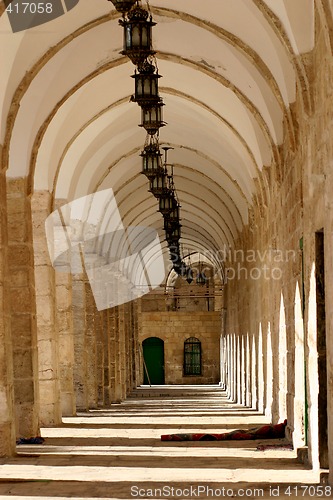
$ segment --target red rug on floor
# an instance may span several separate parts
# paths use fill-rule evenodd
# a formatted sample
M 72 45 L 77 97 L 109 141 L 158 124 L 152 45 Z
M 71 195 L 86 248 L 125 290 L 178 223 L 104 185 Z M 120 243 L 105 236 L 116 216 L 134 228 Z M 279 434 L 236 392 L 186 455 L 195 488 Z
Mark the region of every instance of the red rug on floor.
M 161 441 L 211 441 L 234 440 L 244 440 L 267 439 L 276 439 L 285 437 L 285 428 L 287 424 L 287 419 L 283 423 L 272 425 L 265 425 L 258 428 L 254 428 L 245 430 L 242 429 L 220 434 L 213 434 L 209 433 L 201 434 L 196 433 L 194 434 L 177 434 L 161 435 Z

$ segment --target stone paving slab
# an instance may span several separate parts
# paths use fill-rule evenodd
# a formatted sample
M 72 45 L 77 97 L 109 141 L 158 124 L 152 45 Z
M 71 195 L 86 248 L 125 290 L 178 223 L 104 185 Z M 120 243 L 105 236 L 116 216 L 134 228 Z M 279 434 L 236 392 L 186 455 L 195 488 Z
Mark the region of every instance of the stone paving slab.
M 138 397 L 107 409 L 96 410 L 71 418 L 65 418 L 61 427 L 41 429 L 46 442 L 42 445 L 22 445 L 17 447 L 18 456 L 0 460 L 0 499 L 24 500 L 61 500 L 69 498 L 87 500 L 149 498 L 302 498 L 331 497 L 331 491 L 319 484 L 319 471 L 309 470 L 296 459 L 296 451 L 285 449 L 258 451 L 257 446 L 261 444 L 287 444 L 286 440 L 227 441 L 219 442 L 161 442 L 160 435 L 172 432 L 200 432 L 204 429 L 220 431 L 258 426 L 268 422 L 267 417 L 252 409 L 237 406 L 225 401 L 225 395 L 217 388 L 215 398 L 211 397 L 215 390 L 209 389 L 209 397 L 205 398 L 205 389 L 200 389 L 201 399 L 192 400 L 193 390 L 189 389 L 189 399 L 185 395 L 182 387 L 182 396 L 177 398 L 177 388 L 173 392 L 168 388 L 168 394 L 173 393 L 172 401 L 155 401 Z M 199 486 L 207 488 L 198 491 Z M 230 409 L 232 414 L 225 413 Z

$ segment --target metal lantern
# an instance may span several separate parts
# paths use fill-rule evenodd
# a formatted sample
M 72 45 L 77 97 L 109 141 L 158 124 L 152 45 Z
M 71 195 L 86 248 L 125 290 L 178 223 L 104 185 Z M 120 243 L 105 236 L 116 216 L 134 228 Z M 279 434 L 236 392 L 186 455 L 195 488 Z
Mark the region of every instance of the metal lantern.
M 135 79 L 135 95 L 131 99 L 132 101 L 137 102 L 140 106 L 145 107 L 149 107 L 159 102 L 160 98 L 158 94 L 158 79 L 161 77 L 158 73 L 154 65 L 146 62 L 140 70 L 139 73 L 135 72 L 135 74 L 131 77 Z
M 172 241 L 174 242 L 170 242 L 168 246 L 169 246 L 170 260 L 172 261 L 173 265 L 179 264 L 181 262 L 180 251 L 179 242 L 177 241 Z
M 204 272 L 202 271 L 200 271 L 197 276 L 196 281 L 197 284 L 202 286 L 206 284 L 207 283 L 207 279 Z
M 173 268 L 177 274 L 183 277 L 186 276 L 187 271 L 187 267 L 185 263 L 182 260 L 181 262 L 177 262 L 173 267 Z
M 161 99 L 158 102 L 148 107 L 142 105 L 142 112 L 141 127 L 145 128 L 145 129 L 149 135 L 155 135 L 161 127 L 165 125 L 162 118 L 162 108 L 164 105 Z
M 133 7 L 136 2 L 136 0 L 108 0 L 112 2 L 114 6 L 117 11 L 122 13 L 123 15 L 127 12 Z
M 150 187 L 149 191 L 152 192 L 155 197 L 158 198 L 164 193 L 167 188 L 167 177 L 165 172 L 164 169 L 160 169 L 154 177 L 150 179 Z
M 179 220 L 175 220 L 171 221 L 167 218 L 164 218 L 164 230 L 167 232 L 171 232 L 176 226 L 180 226 L 180 224 Z
M 148 56 L 156 53 L 152 49 L 151 38 L 152 40 L 152 27 L 157 24 L 153 22 L 151 16 L 148 21 L 149 14 L 146 10 L 138 6 L 137 6 L 128 13 L 128 20 L 123 19 L 118 22 L 124 27 L 124 48 L 121 53 L 129 58 L 134 64 L 140 68 L 146 60 Z
M 172 240 L 179 240 L 181 236 L 181 226 L 178 222 L 178 224 L 174 224 L 174 225 L 165 229 L 166 233 L 166 239 L 167 241 Z
M 163 216 L 166 216 L 177 206 L 177 202 L 175 198 L 174 194 L 172 190 L 169 190 L 159 198 L 159 212 L 161 212 Z
M 193 272 L 191 268 L 189 267 L 187 268 L 186 279 L 187 283 L 190 284 L 193 282 Z
M 178 203 L 172 210 L 171 212 L 167 214 L 166 219 L 168 219 L 171 223 L 175 221 L 178 221 L 178 223 L 180 219 L 179 208 L 180 210 L 180 206 Z
M 179 223 L 171 226 L 164 226 L 165 232 L 165 238 L 167 241 L 169 243 L 173 241 L 179 241 L 180 239 L 181 229 L 180 231 L 181 226 Z
M 158 144 L 150 144 L 145 147 L 140 156 L 142 157 L 142 172 L 148 179 L 152 179 L 154 177 L 163 170 L 161 166 L 161 155 Z

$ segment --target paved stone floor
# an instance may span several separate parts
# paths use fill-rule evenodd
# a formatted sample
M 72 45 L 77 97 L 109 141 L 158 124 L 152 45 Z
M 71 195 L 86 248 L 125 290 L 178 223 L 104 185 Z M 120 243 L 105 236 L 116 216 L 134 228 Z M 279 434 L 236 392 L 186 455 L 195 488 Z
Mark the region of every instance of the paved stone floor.
M 221 389 L 216 386 L 166 387 L 138 388 L 128 400 L 107 410 L 103 409 L 91 411 L 72 418 L 63 418 L 63 427 L 42 429 L 42 436 L 46 439 L 43 445 L 17 446 L 17 457 L 0 461 L 0 499 L 33 500 L 61 500 L 67 498 L 91 500 L 107 499 L 158 498 L 289 498 L 302 498 L 331 497 L 331 488 L 319 485 L 319 473 L 306 468 L 296 460 L 296 452 L 285 449 L 258 451 L 257 446 L 270 441 L 180 442 L 160 442 L 161 434 L 180 432 L 222 432 L 239 428 L 256 427 L 268 422 L 266 417 L 255 411 L 230 403 Z M 274 444 L 281 443 L 285 440 L 272 440 Z

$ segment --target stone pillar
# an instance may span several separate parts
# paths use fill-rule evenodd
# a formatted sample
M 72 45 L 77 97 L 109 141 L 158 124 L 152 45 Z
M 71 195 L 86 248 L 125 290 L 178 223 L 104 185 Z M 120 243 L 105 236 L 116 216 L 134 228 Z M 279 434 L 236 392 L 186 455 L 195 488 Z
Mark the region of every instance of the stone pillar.
M 59 369 L 61 400 L 62 416 L 74 416 L 76 413 L 76 404 L 74 388 L 74 347 L 73 326 L 72 303 L 72 278 L 71 274 L 63 272 L 55 272 L 56 292 L 57 322 L 59 335 L 59 351 L 61 354 L 59 357 Z
M 252 352 L 251 352 L 249 335 L 247 332 L 246 339 L 246 397 L 245 402 L 246 406 L 251 407 L 252 405 L 252 383 L 251 379 L 252 371 L 252 363 L 251 358 Z
M 232 400 L 236 402 L 237 398 L 237 343 L 236 334 L 233 334 L 232 337 L 233 354 L 232 359 Z
M 110 378 L 110 402 L 120 402 L 119 396 L 116 389 L 117 383 L 118 385 L 116 370 L 116 327 L 117 329 L 116 320 L 116 308 L 108 309 L 109 331 L 110 359 L 109 366 L 110 374 L 109 372 Z
M 98 406 L 98 392 L 97 369 L 97 347 L 95 327 L 95 302 L 90 284 L 87 279 L 85 283 L 86 317 L 86 337 L 87 359 L 87 390 L 88 404 L 89 408 L 96 409 Z
M 117 306 L 113 309 L 114 319 L 114 340 L 112 344 L 113 348 L 111 352 L 113 358 L 115 377 L 115 383 L 114 390 L 113 394 L 114 398 L 111 402 L 119 403 L 122 399 L 121 374 L 121 368 L 120 345 L 120 340 L 119 317 L 119 306 Z
M 61 421 L 61 406 L 59 372 L 59 345 L 57 319 L 55 304 L 55 273 L 51 263 L 48 250 L 44 223 L 50 213 L 51 201 L 51 193 L 43 191 L 34 193 L 32 197 L 32 212 L 35 267 L 36 297 L 37 325 L 38 350 L 39 382 L 40 399 L 42 403 L 40 407 L 40 424 L 46 427 L 59 425 Z
M 104 405 L 109 407 L 111 402 L 111 391 L 110 368 L 110 362 L 111 358 L 110 347 L 109 319 L 109 309 L 102 311 L 101 318 L 101 325 L 103 333 L 103 339 L 104 359 L 103 376 L 104 398 Z
M 26 196 L 26 179 L 14 179 L 8 180 L 7 189 L 8 231 L 8 241 L 9 285 L 11 309 L 11 325 L 13 349 L 15 406 L 17 437 L 34 437 L 39 435 L 39 398 L 38 375 L 37 340 L 35 283 L 33 263 L 33 249 L 30 199 Z M 6 352 L 9 356 L 9 332 L 5 329 L 4 333 L 7 343 Z M 10 390 L 10 364 L 8 368 L 9 384 L 6 391 Z M 8 407 L 10 408 L 9 391 L 6 395 Z M 1 368 L 6 365 L 0 364 Z
M 272 350 L 271 327 L 269 322 L 267 322 L 266 336 L 263 336 L 264 340 L 263 345 L 264 345 L 265 361 L 266 361 L 265 366 L 266 370 L 265 371 L 266 386 L 265 389 L 265 415 L 270 418 L 272 417 L 273 393 L 273 355 Z
M 255 335 L 252 335 L 251 344 L 250 349 L 251 347 L 251 388 L 252 392 L 250 402 L 250 406 L 255 409 L 258 409 L 258 361 L 257 350 L 256 339 Z
M 326 333 L 327 355 L 327 404 L 328 426 L 328 447 L 329 469 L 329 484 L 333 486 L 333 368 L 331 360 L 333 359 L 333 308 L 331 300 L 326 300 Z M 327 177 L 326 192 L 326 208 L 327 212 L 325 232 L 325 254 L 326 258 L 325 263 L 325 277 L 326 297 L 332 297 L 333 291 L 333 210 L 333 205 L 330 193 L 333 186 L 333 175 L 331 171 Z
M 246 368 L 246 347 L 244 335 L 242 335 L 241 338 L 241 400 L 240 402 L 242 405 L 246 405 L 246 372 L 245 374 Z
M 137 299 L 135 302 L 136 312 L 136 322 L 135 326 L 136 344 L 136 381 L 137 387 L 143 383 L 143 362 L 142 349 L 142 345 L 139 340 L 142 336 L 142 314 L 141 316 L 142 304 L 141 299 Z
M 230 394 L 231 376 L 231 340 L 230 342 L 231 336 L 232 335 L 228 334 L 226 340 L 226 359 L 227 357 L 226 364 L 226 370 L 227 390 L 227 397 L 230 398 Z
M 133 365 L 132 369 L 133 375 L 133 384 L 132 388 L 135 389 L 140 383 L 140 365 L 139 367 L 140 361 L 140 356 L 139 352 L 140 348 L 139 344 L 138 321 L 138 302 L 137 300 L 132 303 L 133 311 L 132 317 L 133 325 L 132 324 L 133 332 L 133 344 L 132 348 L 133 352 Z
M 118 306 L 119 315 L 118 319 L 119 341 L 119 362 L 120 376 L 121 396 L 121 400 L 124 400 L 126 397 L 126 339 L 125 316 L 125 306 L 126 305 L 122 304 Z
M 129 350 L 130 354 L 129 377 L 129 386 L 128 393 L 132 392 L 132 390 L 136 388 L 136 353 L 135 330 L 135 326 L 136 320 L 135 316 L 136 312 L 135 304 L 136 303 L 132 302 L 129 304 L 130 308 L 130 314 L 129 337 Z
M 131 305 L 129 302 L 125 304 L 125 365 L 126 363 L 125 370 L 125 381 L 126 397 L 128 396 L 131 390 L 132 384 L 132 375 L 131 371 L 132 365 L 132 351 L 130 347 L 131 343 L 131 338 L 130 340 L 131 332 Z
M 14 387 L 13 364 L 11 333 L 10 302 L 10 289 L 8 269 L 8 241 L 7 228 L 6 205 L 6 188 L 5 173 L 0 170 L 0 433 L 1 437 L 0 442 L 0 456 L 9 456 L 15 454 L 15 429 L 14 406 Z M 0 148 L 0 157 L 1 155 L 1 146 Z
M 260 413 L 264 413 L 265 403 L 265 370 L 266 366 L 264 363 L 265 358 L 264 355 L 264 351 L 262 331 L 262 325 L 261 322 L 259 326 L 258 349 L 258 353 L 257 357 L 258 361 L 258 368 L 257 372 L 258 380 L 257 388 L 258 386 L 257 408 Z
M 101 311 L 98 311 L 95 307 L 94 318 L 94 326 L 96 338 L 96 358 L 97 382 L 97 386 L 98 406 L 104 406 L 104 355 L 103 332 L 101 322 Z
M 241 344 L 240 337 L 241 336 L 237 335 L 236 344 L 237 353 L 236 358 L 236 362 L 237 374 L 236 378 L 237 382 L 237 394 L 236 399 L 237 403 L 241 404 L 241 393 L 242 389 L 241 382 Z
M 73 321 L 74 343 L 74 384 L 77 410 L 82 411 L 88 411 L 88 404 L 87 379 L 87 357 L 86 334 L 86 312 L 85 289 L 85 278 L 83 274 L 74 274 L 72 279 Z

